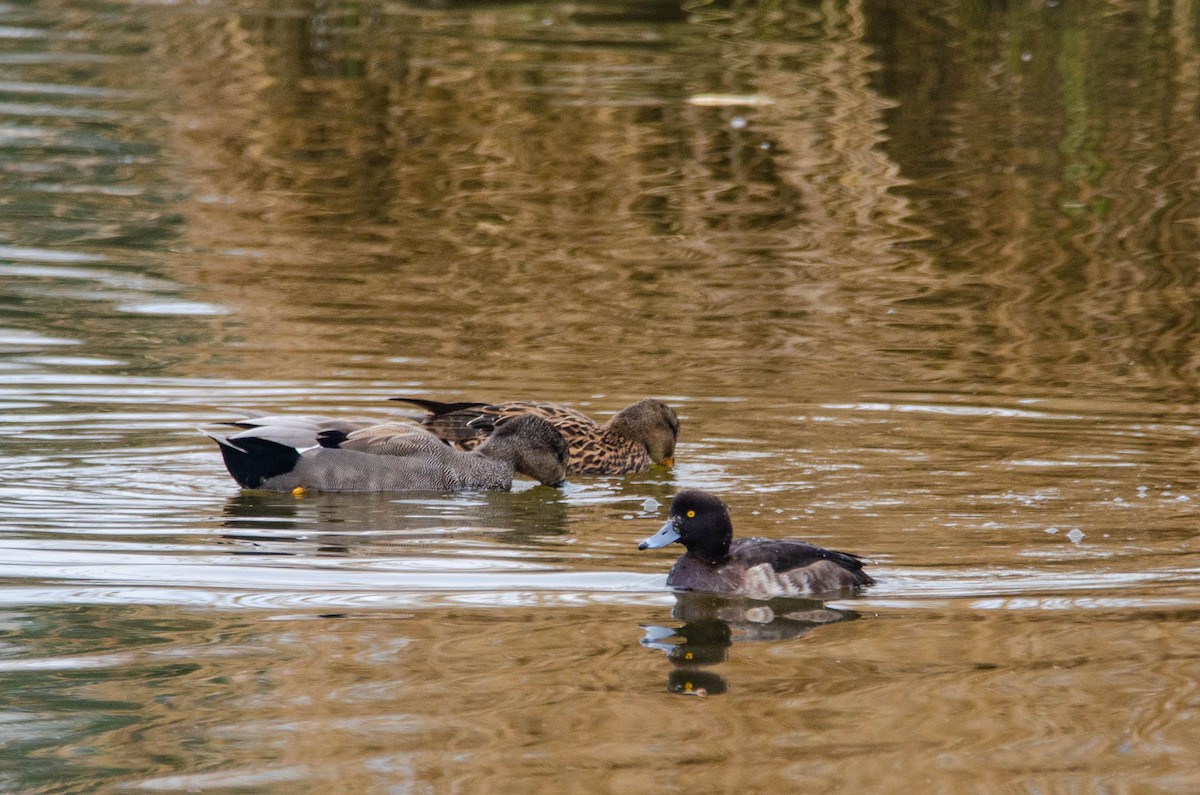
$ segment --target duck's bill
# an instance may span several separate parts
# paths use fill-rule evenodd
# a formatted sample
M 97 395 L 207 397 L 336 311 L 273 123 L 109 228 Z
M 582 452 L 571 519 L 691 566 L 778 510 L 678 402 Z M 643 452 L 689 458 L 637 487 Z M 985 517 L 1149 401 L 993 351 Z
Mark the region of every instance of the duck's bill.
M 638 548 L 640 550 L 660 548 L 679 540 L 680 536 L 675 526 L 673 521 L 669 520 L 655 534 L 639 543 Z

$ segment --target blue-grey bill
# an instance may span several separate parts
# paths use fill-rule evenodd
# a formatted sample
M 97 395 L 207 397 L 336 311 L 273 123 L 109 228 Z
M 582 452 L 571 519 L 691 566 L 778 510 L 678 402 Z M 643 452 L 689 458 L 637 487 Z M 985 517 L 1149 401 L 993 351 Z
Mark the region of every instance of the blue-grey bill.
M 660 548 L 678 540 L 680 536 L 672 520 L 668 520 L 654 535 L 642 541 L 638 546 L 638 550 Z

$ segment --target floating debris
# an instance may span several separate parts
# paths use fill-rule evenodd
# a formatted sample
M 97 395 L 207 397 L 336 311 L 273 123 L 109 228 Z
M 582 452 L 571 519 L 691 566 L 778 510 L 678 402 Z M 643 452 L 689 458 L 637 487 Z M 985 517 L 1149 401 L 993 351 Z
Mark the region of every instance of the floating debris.
M 687 104 L 703 107 L 725 107 L 742 106 L 761 107 L 775 105 L 775 100 L 763 95 L 735 95 L 713 94 L 700 94 L 687 98 Z

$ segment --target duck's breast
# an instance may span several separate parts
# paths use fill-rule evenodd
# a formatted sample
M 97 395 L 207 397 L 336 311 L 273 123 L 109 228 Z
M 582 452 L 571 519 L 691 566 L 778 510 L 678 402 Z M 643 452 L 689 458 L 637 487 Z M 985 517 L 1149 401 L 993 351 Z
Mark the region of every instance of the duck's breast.
M 667 585 L 672 588 L 722 594 L 736 594 L 738 587 L 737 572 L 732 570 L 727 566 L 714 565 L 694 556 L 689 553 L 682 556 L 677 560 L 668 576 Z

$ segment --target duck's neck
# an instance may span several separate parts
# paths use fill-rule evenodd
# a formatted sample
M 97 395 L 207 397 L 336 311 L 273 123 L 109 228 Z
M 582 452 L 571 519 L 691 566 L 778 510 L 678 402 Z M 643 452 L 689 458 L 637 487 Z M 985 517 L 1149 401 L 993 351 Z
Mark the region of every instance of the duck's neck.
M 630 426 L 632 422 L 626 413 L 628 408 L 610 418 L 605 424 L 600 427 L 601 434 L 610 438 L 617 437 L 628 442 L 633 436 Z
M 515 451 L 509 439 L 498 439 L 489 436 L 485 441 L 473 450 L 462 454 L 465 465 L 463 474 L 474 488 L 503 489 L 511 487 L 514 471 Z
M 722 565 L 730 560 L 730 549 L 732 541 L 732 526 L 721 527 L 721 532 L 711 534 L 698 541 L 693 540 L 686 544 L 689 553 L 694 556 L 712 565 Z
M 604 425 L 600 427 L 601 444 L 626 460 L 629 471 L 638 471 L 646 468 L 652 463 L 650 452 L 645 443 L 636 440 L 637 434 L 630 429 L 630 423 L 628 419 L 619 414 L 612 418 Z
M 484 440 L 473 452 L 484 458 L 507 465 L 511 471 L 517 459 L 517 451 L 515 441 L 510 435 L 499 436 L 491 435 Z
M 723 554 L 715 554 L 708 551 L 704 551 L 693 549 L 688 550 L 691 555 L 713 566 L 719 566 L 728 562 L 730 557 L 727 551 Z

